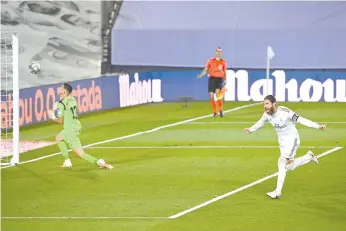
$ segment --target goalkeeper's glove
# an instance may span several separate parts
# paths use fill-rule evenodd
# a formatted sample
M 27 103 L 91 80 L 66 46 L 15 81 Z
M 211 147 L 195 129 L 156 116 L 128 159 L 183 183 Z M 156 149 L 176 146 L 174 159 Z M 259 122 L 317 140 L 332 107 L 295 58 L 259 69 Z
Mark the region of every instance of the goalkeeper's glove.
M 49 110 L 48 113 L 49 117 L 54 121 L 58 120 L 57 119 L 57 118 L 52 110 Z

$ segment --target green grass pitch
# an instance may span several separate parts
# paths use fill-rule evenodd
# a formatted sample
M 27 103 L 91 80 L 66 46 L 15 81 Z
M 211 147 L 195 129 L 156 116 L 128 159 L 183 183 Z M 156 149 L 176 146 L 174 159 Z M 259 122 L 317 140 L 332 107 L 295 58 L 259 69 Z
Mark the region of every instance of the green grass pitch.
M 116 167 L 112 170 L 99 169 L 69 153 L 74 165 L 72 169 L 60 169 L 63 158 L 59 155 L 1 170 L 1 226 L 3 231 L 82 231 L 87 230 L 110 231 L 118 230 L 125 231 L 210 231 L 247 230 L 268 231 L 273 230 L 288 231 L 292 230 L 299 231 L 308 230 L 321 231 L 330 230 L 337 231 L 346 229 L 346 157 L 346 147 L 322 157 L 319 165 L 309 163 L 287 174 L 282 197 L 278 200 L 271 200 L 264 194 L 276 188 L 276 176 L 239 192 L 192 211 L 175 219 L 167 218 L 260 179 L 276 172 L 279 153 L 276 134 L 271 125 L 267 125 L 256 133 L 250 135 L 243 133 L 243 128 L 250 126 L 259 119 L 263 111 L 261 104 L 227 113 L 224 118 L 204 118 L 176 125 L 89 147 L 85 151 L 112 164 Z M 208 102 L 195 102 L 184 108 L 180 103 L 153 104 L 92 114 L 80 117 L 83 127 L 81 138 L 84 145 L 119 137 L 125 136 L 209 114 L 210 108 Z M 320 154 L 337 147 L 344 147 L 346 142 L 346 103 L 283 103 L 299 114 L 317 122 L 326 122 L 328 130 L 324 132 L 298 125 L 301 136 L 301 146 L 296 156 L 302 155 L 312 146 L 313 153 Z M 62 127 L 51 122 L 22 129 L 21 140 L 53 140 Z M 20 158 L 22 162 L 59 152 L 58 147 L 55 145 L 22 154 Z M 225 103 L 226 110 L 250 103 Z

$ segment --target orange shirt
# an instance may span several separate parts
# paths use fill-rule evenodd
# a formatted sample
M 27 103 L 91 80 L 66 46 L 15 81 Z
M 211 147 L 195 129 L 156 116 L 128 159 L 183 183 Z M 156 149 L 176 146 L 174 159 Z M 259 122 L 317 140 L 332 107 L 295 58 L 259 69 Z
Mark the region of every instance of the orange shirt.
M 217 58 L 212 58 L 208 60 L 206 67 L 208 69 L 208 73 L 209 77 L 213 77 L 224 78 L 225 76 L 227 67 L 226 66 L 226 61 L 222 59 L 218 60 L 215 59 Z

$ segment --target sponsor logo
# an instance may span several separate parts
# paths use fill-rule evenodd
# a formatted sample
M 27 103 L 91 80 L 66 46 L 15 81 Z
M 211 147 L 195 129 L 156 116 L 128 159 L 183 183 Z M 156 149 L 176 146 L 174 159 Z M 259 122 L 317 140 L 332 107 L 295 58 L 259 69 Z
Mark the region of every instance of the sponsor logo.
M 225 101 L 262 101 L 265 96 L 268 88 L 268 94 L 272 94 L 275 95 L 278 101 L 299 102 L 299 101 L 306 102 L 316 102 L 320 101 L 331 102 L 346 102 L 346 79 L 338 79 L 334 80 L 329 78 L 324 81 L 319 81 L 314 79 L 306 78 L 300 83 L 295 78 L 291 78 L 288 82 L 287 80 L 285 71 L 281 70 L 277 70 L 272 73 L 272 77 L 267 81 L 265 78 L 254 81 L 250 86 L 249 81 L 249 75 L 247 71 L 243 70 L 236 71 L 228 70 L 227 73 L 227 82 L 226 87 L 228 90 L 225 94 Z
M 139 76 L 137 72 L 134 75 L 134 82 L 130 82 L 130 77 L 127 73 L 119 76 L 119 89 L 120 103 L 120 107 L 132 106 L 142 104 L 153 102 L 163 102 L 163 99 L 161 95 L 161 80 L 157 79 L 139 80 Z
M 101 86 L 96 85 L 94 80 L 93 80 L 90 87 L 81 88 L 78 84 L 72 93 L 75 98 L 76 98 L 78 105 L 78 112 L 80 113 L 84 113 L 102 109 L 102 91 Z
M 53 104 L 60 99 L 57 93 L 60 86 L 55 87 L 42 87 L 34 89 L 28 89 L 20 92 L 19 107 L 19 126 L 46 121 L 48 120 L 48 116 L 47 112 L 51 109 Z M 78 83 L 71 94 L 77 99 L 79 113 L 84 113 L 102 109 L 102 91 L 101 87 L 95 84 L 95 81 L 91 81 L 90 87 L 81 87 Z M 13 111 L 13 103 L 12 92 L 6 95 L 2 95 L 1 106 L 1 129 L 11 128 L 13 125 L 12 117 Z
M 282 129 L 286 128 L 288 125 L 287 124 L 285 125 L 276 124 L 275 122 L 274 126 L 275 128 Z

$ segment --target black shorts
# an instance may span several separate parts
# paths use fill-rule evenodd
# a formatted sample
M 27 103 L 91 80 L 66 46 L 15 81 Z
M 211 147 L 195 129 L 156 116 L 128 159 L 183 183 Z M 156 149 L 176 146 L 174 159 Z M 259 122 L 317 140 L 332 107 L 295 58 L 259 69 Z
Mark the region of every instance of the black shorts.
M 208 86 L 208 92 L 212 92 L 215 93 L 216 89 L 222 89 L 223 85 L 223 78 L 211 77 L 209 77 Z

